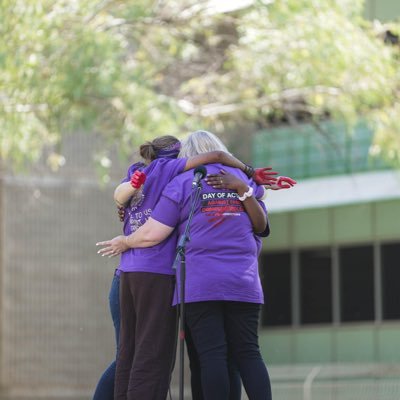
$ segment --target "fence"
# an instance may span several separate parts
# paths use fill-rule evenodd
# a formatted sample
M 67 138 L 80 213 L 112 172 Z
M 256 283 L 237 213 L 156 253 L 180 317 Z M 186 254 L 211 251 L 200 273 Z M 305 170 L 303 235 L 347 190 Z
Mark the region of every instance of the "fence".
M 400 399 L 400 365 L 394 364 L 334 364 L 332 365 L 307 365 L 275 367 L 270 369 L 274 400 L 396 400 Z

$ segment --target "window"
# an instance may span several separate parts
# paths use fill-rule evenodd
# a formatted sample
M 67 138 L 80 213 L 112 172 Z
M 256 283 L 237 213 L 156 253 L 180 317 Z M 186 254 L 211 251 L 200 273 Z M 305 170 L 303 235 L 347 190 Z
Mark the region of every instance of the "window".
M 261 271 L 265 302 L 262 313 L 262 324 L 268 326 L 279 326 L 290 325 L 292 321 L 291 304 L 291 256 L 288 251 L 283 253 L 271 253 L 263 254 L 261 259 L 262 273 Z
M 359 321 L 367 321 L 374 320 L 374 274 L 373 267 L 374 263 L 372 246 L 360 246 L 356 247 L 343 248 L 339 250 L 340 278 L 341 319 L 342 322 Z
M 382 264 L 382 287 L 383 319 L 389 320 L 400 319 L 400 293 L 399 289 L 400 275 L 400 266 L 399 262 L 400 258 L 400 243 L 396 243 L 394 244 L 385 244 L 381 246 Z
M 265 305 L 262 311 L 262 324 L 266 326 L 285 326 L 299 323 L 302 326 L 313 324 L 331 324 L 337 315 L 338 322 L 343 324 L 351 322 L 374 321 L 377 317 L 376 313 L 377 309 L 383 320 L 400 320 L 400 290 L 398 289 L 400 280 L 400 242 L 379 244 L 381 258 L 379 265 L 374 265 L 378 260 L 374 251 L 374 245 L 368 244 L 335 248 L 316 248 L 304 250 L 299 249 L 292 252 L 280 252 L 263 254 L 260 261 L 265 300 Z M 374 292 L 381 281 L 381 291 Z M 374 274 L 380 273 L 379 277 Z M 377 277 L 379 282 L 374 281 Z M 379 293 L 380 297 L 375 297 Z
M 319 323 L 327 323 L 332 322 L 332 279 L 331 256 L 330 248 L 317 250 L 304 251 L 300 253 L 300 319 L 302 324 Z

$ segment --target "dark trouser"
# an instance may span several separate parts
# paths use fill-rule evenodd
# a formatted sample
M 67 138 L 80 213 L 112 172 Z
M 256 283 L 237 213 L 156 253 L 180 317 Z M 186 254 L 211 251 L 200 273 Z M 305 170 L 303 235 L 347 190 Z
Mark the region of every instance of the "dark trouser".
M 221 301 L 210 301 L 185 304 L 185 310 L 186 321 L 200 362 L 202 386 L 204 398 L 208 400 L 229 400 L 230 385 L 227 356 L 229 352 L 239 370 L 245 390 L 250 400 L 272 400 L 270 382 L 267 370 L 260 353 L 257 334 L 260 308 L 259 304 L 239 302 Z
M 94 395 L 93 400 L 113 400 L 114 396 L 114 384 L 116 364 L 115 359 L 104 372 L 99 381 L 96 388 Z M 115 331 L 116 343 L 116 347 L 118 348 L 120 322 L 119 288 L 120 278 L 118 275 L 114 275 L 109 294 L 109 303 L 111 315 Z
M 121 273 L 120 292 L 120 309 L 121 315 L 120 336 L 115 381 L 115 389 L 114 396 L 116 400 L 122 399 L 135 400 L 165 400 L 168 392 L 176 346 L 176 308 L 171 306 L 174 287 L 174 277 L 169 275 L 141 272 Z
M 191 388 L 192 400 L 205 400 L 202 390 L 201 371 L 199 359 L 188 327 L 186 327 L 185 338 L 191 374 Z M 228 369 L 230 389 L 229 392 L 229 400 L 241 400 L 241 380 L 239 370 L 228 353 Z

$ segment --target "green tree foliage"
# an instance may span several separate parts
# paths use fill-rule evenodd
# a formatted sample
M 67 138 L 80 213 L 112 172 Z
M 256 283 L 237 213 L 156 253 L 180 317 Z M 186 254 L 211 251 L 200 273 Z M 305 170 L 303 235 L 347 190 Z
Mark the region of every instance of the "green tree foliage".
M 61 163 L 61 149 L 57 147 L 62 136 L 78 130 L 97 132 L 111 146 L 117 144 L 122 153 L 146 138 L 167 133 L 178 134 L 200 127 L 212 126 L 213 130 L 226 129 L 238 122 L 251 121 L 263 126 L 279 121 L 295 121 L 306 118 L 316 122 L 327 117 L 344 120 L 351 126 L 360 117 L 369 121 L 377 131 L 374 152 L 400 162 L 399 46 L 384 43 L 385 30 L 398 34 L 398 25 L 385 26 L 362 19 L 363 2 L 359 0 L 253 0 L 252 5 L 239 9 L 219 9 L 217 1 L 167 0 L 3 0 L 0 5 L 0 68 L 0 158 L 21 165 L 39 158 L 44 147 L 52 147 L 48 160 L 54 168 Z
M 149 1 L 124 1 L 64 0 L 53 1 L 47 0 L 3 0 L 0 6 L 1 33 L 0 46 L 0 125 L 0 158 L 9 159 L 16 165 L 23 165 L 39 158 L 44 146 L 52 146 L 56 151 L 62 135 L 81 129 L 88 131 L 94 130 L 105 137 L 110 144 L 118 142 L 120 151 L 131 150 L 136 138 L 142 140 L 147 137 L 177 131 L 183 124 L 184 115 L 177 105 L 175 99 L 162 93 L 157 87 L 160 73 L 173 61 L 174 39 L 163 24 L 154 20 L 156 12 L 155 7 L 148 9 Z M 48 158 L 54 167 L 63 159 L 54 152 Z

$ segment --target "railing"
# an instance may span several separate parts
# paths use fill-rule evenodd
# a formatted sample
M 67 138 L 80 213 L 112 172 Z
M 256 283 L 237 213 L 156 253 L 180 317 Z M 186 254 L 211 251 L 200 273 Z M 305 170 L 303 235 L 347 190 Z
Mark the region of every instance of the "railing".
M 396 364 L 344 364 L 324 365 L 318 364 L 316 365 L 308 365 L 273 367 L 269 369 L 271 377 L 274 400 L 400 400 L 400 365 Z

